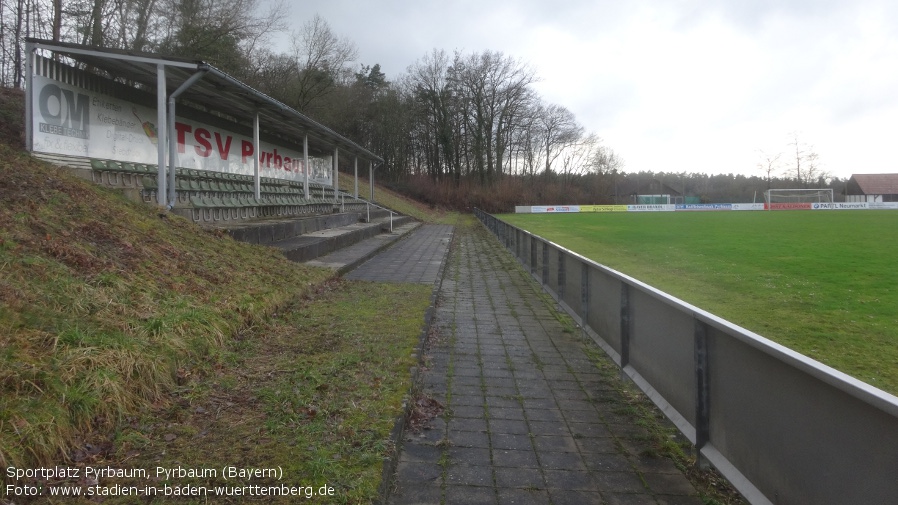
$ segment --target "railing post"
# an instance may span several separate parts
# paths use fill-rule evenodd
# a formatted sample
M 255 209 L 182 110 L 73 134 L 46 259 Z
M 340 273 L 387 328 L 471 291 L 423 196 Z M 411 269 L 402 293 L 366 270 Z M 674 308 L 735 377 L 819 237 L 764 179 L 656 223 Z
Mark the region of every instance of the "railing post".
M 537 266 L 537 242 L 532 234 L 530 237 L 530 271 L 531 275 L 535 275 Z
M 558 295 L 559 301 L 562 301 L 565 295 L 565 281 L 566 277 L 565 266 L 565 254 L 561 251 L 559 251 L 558 260 Z
M 702 447 L 709 441 L 710 431 L 710 404 L 709 365 L 707 327 L 705 323 L 695 319 L 694 343 L 695 353 L 696 395 L 696 419 L 695 423 L 696 435 L 695 447 L 696 451 L 696 466 L 707 469 L 711 464 L 701 453 Z
M 544 287 L 547 284 L 549 275 L 548 250 L 548 243 L 544 241 L 542 243 L 542 283 Z
M 629 289 L 629 285 L 622 282 L 621 287 L 620 314 L 620 335 L 621 343 L 620 362 L 621 370 L 629 364 L 629 348 L 631 321 Z
M 581 328 L 584 333 L 588 322 L 590 300 L 589 283 L 589 265 L 585 262 L 581 262 Z

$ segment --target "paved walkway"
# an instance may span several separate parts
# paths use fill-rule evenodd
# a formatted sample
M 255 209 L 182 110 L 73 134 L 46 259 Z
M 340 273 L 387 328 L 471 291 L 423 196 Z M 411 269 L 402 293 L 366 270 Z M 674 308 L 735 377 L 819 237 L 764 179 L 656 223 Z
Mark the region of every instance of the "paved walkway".
M 445 260 L 453 230 L 451 225 L 423 225 L 401 241 L 371 259 L 346 275 L 348 279 L 380 282 L 417 283 L 433 284 L 438 278 L 441 272 L 441 266 Z
M 561 324 L 537 288 L 503 248 L 478 225 L 475 229 L 458 227 L 444 274 L 434 320 L 435 340 L 428 351 L 430 368 L 422 374 L 422 390 L 445 407 L 444 412 L 430 423 L 430 429 L 405 435 L 396 474 L 396 487 L 389 499 L 392 505 L 427 504 L 702 504 L 693 487 L 669 460 L 649 457 L 643 431 L 620 410 L 624 402 L 615 388 L 606 384 L 585 351 L 598 349 Z M 402 279 L 435 257 L 401 256 L 399 245 L 351 275 L 355 278 Z M 423 250 L 414 241 L 438 230 L 423 227 L 404 241 L 408 252 Z
M 308 265 L 329 268 L 340 271 L 352 270 L 390 246 L 396 241 L 401 239 L 420 225 L 417 221 L 395 227 L 392 233 L 383 233 L 343 248 L 307 262 Z

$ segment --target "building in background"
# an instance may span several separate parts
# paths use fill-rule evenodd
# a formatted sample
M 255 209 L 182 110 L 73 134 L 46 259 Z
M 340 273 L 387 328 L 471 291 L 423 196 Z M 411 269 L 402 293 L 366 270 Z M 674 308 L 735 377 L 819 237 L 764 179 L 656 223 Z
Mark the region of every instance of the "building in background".
M 898 174 L 854 174 L 847 183 L 846 188 L 846 202 L 864 202 L 873 203 L 898 202 Z

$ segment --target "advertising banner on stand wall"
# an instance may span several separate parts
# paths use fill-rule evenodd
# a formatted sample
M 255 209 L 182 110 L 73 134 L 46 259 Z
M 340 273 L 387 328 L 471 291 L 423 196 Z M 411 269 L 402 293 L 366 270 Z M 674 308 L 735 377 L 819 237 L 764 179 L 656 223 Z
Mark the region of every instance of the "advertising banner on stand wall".
M 153 109 L 35 75 L 33 79 L 33 150 L 39 152 L 156 165 L 158 160 L 157 112 Z M 175 123 L 178 167 L 248 175 L 254 175 L 255 146 L 251 138 L 217 127 L 178 116 Z M 260 176 L 299 181 L 304 180 L 302 152 L 261 141 L 260 160 Z M 319 158 L 310 158 L 310 181 L 326 185 L 331 185 L 331 156 Z

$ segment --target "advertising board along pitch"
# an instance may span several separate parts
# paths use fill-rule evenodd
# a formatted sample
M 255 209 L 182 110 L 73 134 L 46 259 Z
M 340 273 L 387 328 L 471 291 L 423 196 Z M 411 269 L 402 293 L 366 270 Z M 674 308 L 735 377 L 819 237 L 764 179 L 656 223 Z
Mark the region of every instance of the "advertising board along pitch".
M 684 212 L 735 211 L 792 210 L 898 210 L 898 202 L 872 203 L 868 202 L 849 202 L 821 203 L 797 202 L 795 203 L 730 203 L 708 204 L 608 205 L 578 205 L 556 206 L 515 206 L 515 213 L 559 213 L 582 212 L 667 212 L 671 211 Z

